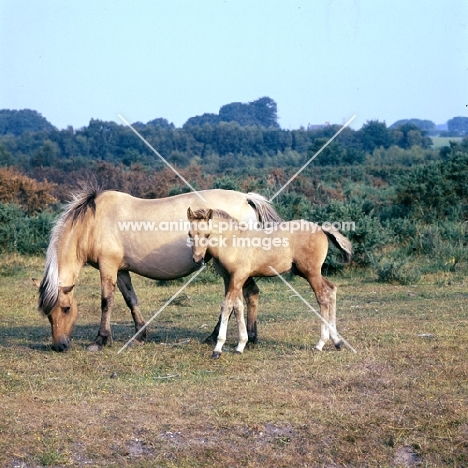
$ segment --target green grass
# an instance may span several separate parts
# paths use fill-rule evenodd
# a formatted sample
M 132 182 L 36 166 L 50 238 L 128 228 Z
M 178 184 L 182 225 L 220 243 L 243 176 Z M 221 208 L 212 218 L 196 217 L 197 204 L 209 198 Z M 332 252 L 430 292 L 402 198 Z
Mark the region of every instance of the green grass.
M 439 148 L 445 146 L 450 146 L 450 142 L 452 141 L 458 143 L 460 143 L 463 139 L 463 137 L 431 137 L 431 139 L 433 143 L 433 147 L 435 148 Z
M 131 337 L 134 328 L 121 296 L 117 296 L 113 319 L 114 345 L 100 353 L 87 353 L 85 348 L 98 331 L 100 299 L 98 273 L 90 267 L 83 270 L 76 290 L 80 312 L 69 353 L 60 354 L 50 351 L 50 325 L 35 309 L 36 294 L 30 278 L 42 275 L 43 259 L 3 258 L 8 275 L 0 277 L 1 316 L 0 325 L 0 466 L 182 467 L 223 466 L 394 466 L 397 455 L 405 448 L 425 466 L 468 466 L 468 289 L 465 277 L 452 275 L 441 283 L 432 277 L 415 285 L 388 285 L 354 274 L 331 278 L 338 286 L 338 330 L 358 352 L 334 351 L 330 344 L 321 354 L 312 350 L 319 337 L 319 321 L 281 282 L 260 280 L 259 345 L 239 356 L 226 351 L 218 362 L 210 359 L 212 349 L 202 343 L 217 320 L 223 284 L 196 282 L 185 289 L 190 298 L 179 306 L 169 306 L 150 326 L 149 343 L 117 354 L 118 349 Z M 181 285 L 157 286 L 154 281 L 133 277 L 144 315 L 149 319 Z M 230 322 L 227 348 L 234 349 L 237 334 L 235 322 Z M 308 299 L 311 294 L 304 280 L 294 279 L 294 287 Z

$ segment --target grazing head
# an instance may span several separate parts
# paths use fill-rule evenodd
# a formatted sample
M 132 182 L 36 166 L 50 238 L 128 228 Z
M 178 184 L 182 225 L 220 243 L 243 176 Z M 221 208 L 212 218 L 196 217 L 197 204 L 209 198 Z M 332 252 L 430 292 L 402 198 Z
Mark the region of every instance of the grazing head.
M 191 241 L 193 257 L 192 258 L 193 262 L 198 266 L 202 266 L 204 263 L 204 258 L 209 245 L 209 241 L 212 231 L 212 226 L 213 210 L 200 209 L 193 212 L 189 206 L 187 212 L 187 216 L 190 223 L 190 229 L 188 234 Z
M 66 351 L 70 348 L 70 339 L 74 324 L 77 317 L 77 307 L 73 292 L 74 286 L 68 286 L 62 287 L 58 285 L 58 278 L 50 268 L 46 268 L 45 275 L 41 282 L 33 280 L 34 284 L 38 287 L 39 293 L 38 308 L 48 319 L 51 325 L 52 337 L 52 349 L 59 352 Z
M 67 286 L 65 287 L 59 287 L 57 302 L 47 315 L 47 317 L 51 325 L 52 335 L 52 349 L 58 352 L 67 351 L 70 347 L 70 339 L 75 321 L 77 317 L 77 305 L 73 292 L 74 286 Z
M 83 237 L 84 224 L 88 210 L 94 215 L 96 208 L 95 200 L 100 192 L 98 188 L 90 187 L 75 196 L 53 228 L 46 256 L 46 264 L 44 276 L 38 287 L 39 291 L 38 308 L 48 319 L 51 325 L 52 333 L 52 349 L 59 352 L 68 350 L 70 346 L 70 339 L 77 316 L 77 305 L 74 296 L 74 287 L 77 275 L 76 270 L 84 263 L 80 258 L 81 254 L 78 250 L 75 240 Z

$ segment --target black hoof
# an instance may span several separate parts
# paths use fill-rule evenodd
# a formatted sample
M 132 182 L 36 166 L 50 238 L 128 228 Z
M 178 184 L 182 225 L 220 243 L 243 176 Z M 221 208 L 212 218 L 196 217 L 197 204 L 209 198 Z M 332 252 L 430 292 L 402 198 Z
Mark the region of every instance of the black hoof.
M 218 352 L 214 351 L 212 355 L 212 359 L 219 359 L 221 355 L 221 352 Z
M 249 335 L 248 338 L 248 344 L 252 345 L 256 345 L 258 342 L 258 337 L 255 335 Z
M 244 354 L 241 352 L 236 350 L 235 349 L 234 354 L 238 354 L 239 355 Z
M 335 346 L 336 350 L 341 351 L 343 347 L 343 343 L 344 345 L 343 341 L 339 341 L 341 342 L 335 344 Z

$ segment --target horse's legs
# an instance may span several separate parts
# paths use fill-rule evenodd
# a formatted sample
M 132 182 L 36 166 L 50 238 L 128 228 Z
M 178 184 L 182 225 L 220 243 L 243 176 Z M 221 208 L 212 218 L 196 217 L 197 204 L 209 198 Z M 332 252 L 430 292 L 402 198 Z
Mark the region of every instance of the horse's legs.
M 246 301 L 247 307 L 247 324 L 248 342 L 252 344 L 256 344 L 258 340 L 257 331 L 257 315 L 258 309 L 259 289 L 253 278 L 250 277 L 243 285 L 243 294 Z
M 317 274 L 306 278 L 314 291 L 317 300 L 320 306 L 320 312 L 323 319 L 321 326 L 321 337 L 315 348 L 320 351 L 331 336 L 337 350 L 341 348 L 342 344 L 341 340 L 338 338 L 336 330 L 336 291 L 337 289 L 335 285 L 321 276 L 321 274 Z
M 105 346 L 112 343 L 112 337 L 110 323 L 111 313 L 114 300 L 114 294 L 117 277 L 117 271 L 101 265 L 99 267 L 101 279 L 101 320 L 98 334 L 94 342 L 86 348 L 90 351 L 99 351 Z
M 253 278 L 248 278 L 248 279 L 243 286 L 243 295 L 247 304 L 247 321 L 248 343 L 256 344 L 258 340 L 257 331 L 257 317 L 258 305 L 259 289 Z M 216 344 L 221 324 L 221 315 L 220 315 L 217 323 L 211 335 L 206 338 L 205 343 L 210 344 Z M 225 287 L 225 293 L 226 295 L 229 283 L 229 276 L 222 275 Z
M 135 334 L 145 325 L 145 322 L 139 308 L 136 294 L 133 288 L 130 275 L 128 271 L 119 271 L 117 275 L 117 285 L 127 305 L 131 312 L 135 326 Z M 145 341 L 147 337 L 147 331 L 146 328 L 133 340 L 137 343 L 141 343 Z

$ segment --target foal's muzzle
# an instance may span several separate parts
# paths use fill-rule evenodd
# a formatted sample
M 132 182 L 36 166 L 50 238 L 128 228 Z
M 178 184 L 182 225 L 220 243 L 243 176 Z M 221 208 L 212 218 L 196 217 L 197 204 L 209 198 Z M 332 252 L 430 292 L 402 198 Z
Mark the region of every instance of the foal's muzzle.
M 195 260 L 194 258 L 192 259 L 194 264 L 199 268 L 203 266 L 205 262 L 203 257 L 199 260 Z

